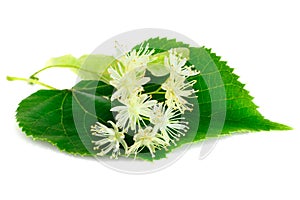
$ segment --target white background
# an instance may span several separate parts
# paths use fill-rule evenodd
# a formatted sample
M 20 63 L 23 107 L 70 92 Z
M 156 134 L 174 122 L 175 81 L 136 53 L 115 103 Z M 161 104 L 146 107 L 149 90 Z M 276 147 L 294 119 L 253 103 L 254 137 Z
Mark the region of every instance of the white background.
M 138 199 L 170 199 L 175 198 L 196 199 L 299 199 L 300 170 L 299 99 L 299 60 L 300 32 L 299 28 L 300 8 L 296 0 L 272 1 L 161 1 L 56 1 L 0 1 L 0 59 L 1 105 L 0 114 L 1 129 L 0 150 L 1 154 L 0 175 L 0 199 L 15 199 L 19 198 L 38 199 L 119 199 L 127 198 Z M 27 77 L 31 73 L 41 68 L 48 58 L 71 53 L 76 56 L 93 51 L 99 44 L 113 36 L 123 32 L 140 28 L 161 28 L 173 30 L 183 34 L 200 44 L 211 48 L 216 52 L 234 68 L 240 79 L 255 98 L 254 102 L 260 106 L 259 110 L 268 118 L 292 126 L 296 130 L 283 132 L 260 132 L 229 137 L 220 140 L 210 155 L 203 160 L 198 160 L 200 146 L 190 149 L 178 162 L 166 169 L 155 173 L 142 175 L 131 175 L 119 173 L 105 167 L 94 160 L 70 156 L 60 152 L 49 145 L 39 142 L 35 142 L 23 135 L 16 123 L 14 117 L 18 102 L 39 88 L 19 82 L 6 82 L 5 75 L 13 75 Z M 44 80 L 58 87 L 69 87 L 75 82 L 72 74 L 64 70 L 57 73 L 43 74 Z

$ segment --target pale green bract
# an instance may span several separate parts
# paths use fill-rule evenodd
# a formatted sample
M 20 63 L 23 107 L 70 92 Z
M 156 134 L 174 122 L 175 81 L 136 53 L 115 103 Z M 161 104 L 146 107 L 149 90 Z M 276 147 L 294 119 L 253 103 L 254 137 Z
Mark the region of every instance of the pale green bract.
M 107 69 L 111 66 L 115 66 L 117 59 L 112 56 L 105 55 L 99 54 L 92 54 L 88 55 L 84 55 L 78 58 L 71 55 L 65 55 L 60 57 L 56 57 L 52 58 L 46 62 L 45 68 L 60 67 L 71 68 L 73 72 L 75 72 L 81 79 L 86 80 L 102 80 L 108 84 L 110 79 Z M 159 53 L 151 56 L 153 61 L 148 64 L 148 69 L 153 75 L 158 76 L 165 76 L 168 72 L 164 64 L 164 58 L 170 53 L 166 52 Z M 184 57 L 188 59 L 189 57 L 189 48 L 175 48 L 176 51 Z

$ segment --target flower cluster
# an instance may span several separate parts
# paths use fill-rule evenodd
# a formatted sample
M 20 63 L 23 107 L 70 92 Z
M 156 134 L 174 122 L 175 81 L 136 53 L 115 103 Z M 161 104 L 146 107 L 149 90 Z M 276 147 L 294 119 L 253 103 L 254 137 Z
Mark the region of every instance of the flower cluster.
M 111 66 L 108 70 L 111 79 L 110 84 L 115 88 L 115 92 L 111 95 L 111 101 L 117 101 L 118 105 L 111 108 L 111 111 L 116 114 L 116 123 L 109 121 L 110 128 L 98 122 L 90 128 L 93 135 L 101 138 L 96 141 L 92 141 L 94 144 L 94 150 L 99 150 L 98 156 L 109 155 L 113 158 L 117 158 L 121 155 L 120 144 L 123 148 L 126 156 L 134 155 L 135 156 L 146 147 L 153 157 L 155 157 L 155 151 L 163 148 L 166 149 L 171 145 L 176 145 L 176 141 L 180 140 L 180 137 L 185 135 L 189 128 L 188 123 L 182 115 L 187 111 L 192 111 L 193 105 L 188 102 L 188 98 L 195 97 L 196 91 L 192 87 L 196 81 L 187 81 L 188 77 L 197 75 L 200 71 L 194 70 L 194 66 L 187 66 L 187 58 L 184 57 L 174 49 L 169 50 L 167 54 L 164 54 L 163 65 L 168 71 L 168 76 L 156 91 L 146 93 L 143 88 L 152 79 L 146 76 L 147 68 L 151 62 L 155 60 L 157 57 L 147 44 L 144 48 L 142 44 L 138 50 L 133 50 L 127 53 L 118 59 L 116 66 Z M 133 132 L 134 145 L 128 146 L 125 140 L 125 136 L 129 131 Z M 160 102 L 152 98 L 151 94 L 165 94 L 165 102 Z

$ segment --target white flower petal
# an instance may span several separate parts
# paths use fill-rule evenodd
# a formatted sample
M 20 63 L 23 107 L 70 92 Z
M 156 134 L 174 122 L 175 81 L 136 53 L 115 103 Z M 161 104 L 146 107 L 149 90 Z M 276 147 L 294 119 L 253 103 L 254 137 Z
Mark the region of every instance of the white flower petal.
M 95 146 L 94 145 L 94 150 L 100 150 L 100 152 L 96 155 L 103 156 L 110 152 L 112 153 L 111 158 L 117 158 L 120 153 L 120 142 L 126 151 L 127 151 L 127 146 L 124 140 L 125 137 L 123 132 L 118 129 L 117 125 L 112 122 L 113 121 L 108 121 L 112 126 L 114 128 L 109 128 L 106 126 L 98 122 L 95 125 L 91 126 L 91 129 L 92 135 L 102 138 L 100 139 L 92 142 Z

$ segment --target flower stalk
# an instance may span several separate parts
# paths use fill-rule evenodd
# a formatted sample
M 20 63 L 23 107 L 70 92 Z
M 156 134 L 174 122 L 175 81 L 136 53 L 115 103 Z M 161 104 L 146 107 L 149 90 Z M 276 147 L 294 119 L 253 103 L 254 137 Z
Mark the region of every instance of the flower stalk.
M 56 88 L 42 82 L 35 78 L 26 78 L 16 77 L 8 76 L 5 78 L 9 81 L 24 81 L 30 84 L 35 84 L 40 85 L 46 88 L 53 90 L 57 90 Z

